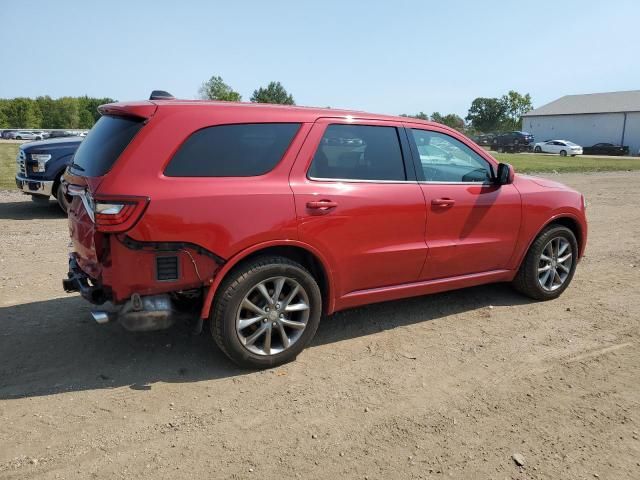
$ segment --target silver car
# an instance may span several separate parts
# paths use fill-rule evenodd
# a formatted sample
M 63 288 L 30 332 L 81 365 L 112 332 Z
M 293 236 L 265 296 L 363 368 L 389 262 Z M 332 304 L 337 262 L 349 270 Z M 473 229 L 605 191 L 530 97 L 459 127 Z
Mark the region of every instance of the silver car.
M 38 136 L 34 133 L 27 131 L 17 131 L 9 134 L 9 138 L 10 138 L 18 140 L 37 140 Z

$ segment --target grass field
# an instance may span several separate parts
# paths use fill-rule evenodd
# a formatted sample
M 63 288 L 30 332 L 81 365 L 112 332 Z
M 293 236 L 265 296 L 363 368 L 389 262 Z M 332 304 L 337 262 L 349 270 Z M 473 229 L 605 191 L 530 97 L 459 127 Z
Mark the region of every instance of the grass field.
M 538 172 L 587 172 L 640 170 L 640 158 L 620 157 L 585 157 L 581 156 L 571 157 L 560 157 L 559 155 L 519 154 L 498 153 L 490 152 L 499 161 L 512 164 L 517 172 L 527 173 Z
M 16 172 L 16 156 L 18 152 L 19 144 L 13 143 L 2 143 L 0 146 L 0 189 L 15 189 L 15 182 L 14 180 Z
M 625 157 L 564 157 L 548 155 L 526 154 L 500 154 L 492 152 L 493 156 L 500 161 L 512 164 L 517 172 L 527 173 L 536 172 L 588 172 L 603 171 L 640 170 L 640 159 Z M 12 143 L 0 143 L 0 189 L 11 189 L 15 188 L 14 178 L 16 169 L 15 159 L 20 145 Z

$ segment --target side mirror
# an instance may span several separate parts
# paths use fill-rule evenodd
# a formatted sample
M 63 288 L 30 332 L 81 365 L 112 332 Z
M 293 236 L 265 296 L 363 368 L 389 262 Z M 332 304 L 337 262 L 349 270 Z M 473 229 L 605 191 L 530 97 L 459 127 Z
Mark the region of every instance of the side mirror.
M 515 171 L 511 165 L 506 163 L 499 163 L 497 170 L 496 183 L 499 185 L 503 185 L 513 183 Z

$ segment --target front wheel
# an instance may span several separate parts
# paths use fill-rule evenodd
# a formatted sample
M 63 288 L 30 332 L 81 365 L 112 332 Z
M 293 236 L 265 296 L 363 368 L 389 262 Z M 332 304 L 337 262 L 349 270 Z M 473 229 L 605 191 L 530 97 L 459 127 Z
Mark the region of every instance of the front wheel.
M 61 177 L 57 184 L 57 188 L 55 194 L 56 199 L 59 206 L 65 214 L 67 214 L 69 205 L 69 201 L 68 197 L 64 194 L 63 186 L 61 181 L 62 177 Z
M 534 149 L 534 152 L 537 153 L 541 153 L 542 151 L 540 146 L 536 146 Z
M 548 300 L 556 298 L 568 287 L 574 275 L 577 263 L 578 247 L 576 237 L 570 229 L 559 225 L 551 225 L 541 232 L 531 246 L 513 282 L 514 287 L 522 293 L 536 300 Z
M 565 157 L 567 156 L 567 152 L 565 150 L 561 150 L 560 152 L 560 156 Z
M 270 368 L 293 360 L 312 339 L 317 329 L 322 314 L 322 299 L 319 287 L 313 276 L 301 265 L 285 257 L 259 257 L 232 270 L 219 287 L 211 317 L 211 329 L 214 340 L 224 353 L 239 366 L 250 368 Z

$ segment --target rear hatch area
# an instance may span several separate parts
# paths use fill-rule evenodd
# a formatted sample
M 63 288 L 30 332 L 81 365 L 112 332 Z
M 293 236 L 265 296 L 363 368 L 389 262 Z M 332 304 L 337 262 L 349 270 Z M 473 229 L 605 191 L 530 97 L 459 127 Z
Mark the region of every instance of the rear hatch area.
M 65 174 L 66 190 L 71 201 L 68 213 L 69 229 L 76 263 L 91 279 L 98 281 L 101 277 L 103 262 L 106 258 L 106 245 L 104 241 L 106 232 L 115 231 L 117 226 L 122 223 L 127 212 L 132 213 L 137 204 L 106 203 L 99 200 L 99 186 L 125 149 L 145 124 L 145 118 L 127 115 L 117 115 L 109 114 L 100 118 L 76 152 L 72 163 Z

